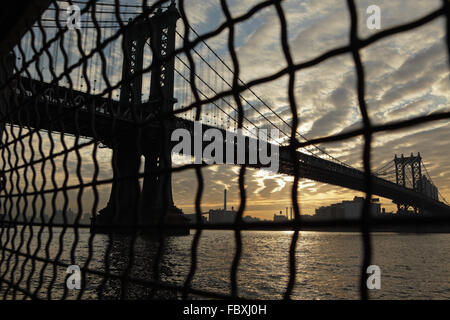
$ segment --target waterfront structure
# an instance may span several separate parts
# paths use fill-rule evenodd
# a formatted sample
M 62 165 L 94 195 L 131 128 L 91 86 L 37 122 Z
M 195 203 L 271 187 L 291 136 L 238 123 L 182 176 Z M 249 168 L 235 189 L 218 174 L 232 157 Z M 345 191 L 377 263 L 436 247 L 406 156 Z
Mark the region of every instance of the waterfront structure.
M 342 202 L 333 204 L 328 206 L 323 206 L 316 209 L 314 217 L 320 218 L 331 219 L 341 219 L 354 220 L 359 219 L 364 203 L 364 198 L 362 197 L 355 196 L 352 201 L 346 200 Z M 379 200 L 380 199 L 376 198 L 372 200 L 370 206 L 370 212 L 372 216 L 381 216 L 381 205 Z
M 225 188 L 224 193 L 224 205 L 223 209 L 213 209 L 209 210 L 209 222 L 212 223 L 233 223 L 235 220 L 236 215 L 236 211 L 235 211 L 233 206 L 231 210 L 227 210 L 227 191 Z
M 288 219 L 287 215 L 283 215 L 282 211 L 280 211 L 280 214 L 274 214 L 273 221 L 275 222 L 279 222 L 288 221 Z
M 195 213 L 191 213 L 193 214 L 184 214 L 184 216 L 188 219 L 190 223 L 195 223 L 199 222 L 197 220 L 197 214 Z M 207 221 L 206 217 L 202 215 L 202 217 L 201 215 L 202 221 L 203 223 L 207 222 Z

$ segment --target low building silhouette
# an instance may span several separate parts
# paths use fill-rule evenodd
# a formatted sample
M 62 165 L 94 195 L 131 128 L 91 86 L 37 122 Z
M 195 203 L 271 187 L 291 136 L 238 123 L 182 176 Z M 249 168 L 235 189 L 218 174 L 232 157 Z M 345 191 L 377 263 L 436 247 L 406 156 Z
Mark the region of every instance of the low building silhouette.
M 322 219 L 338 219 L 355 220 L 359 219 L 364 203 L 364 198 L 362 197 L 355 196 L 353 200 L 345 200 L 345 201 L 327 206 L 323 206 L 316 209 L 314 217 Z M 378 198 L 376 198 L 371 200 L 370 207 L 370 214 L 375 217 L 381 217 L 381 205 Z
M 184 214 L 184 216 L 188 219 L 190 223 L 197 223 L 197 214 L 195 213 L 191 214 Z M 201 215 L 201 218 L 203 223 L 207 222 L 207 220 L 205 216 Z
M 235 220 L 236 215 L 236 211 L 235 211 L 233 206 L 231 210 L 227 210 L 227 191 L 225 188 L 224 193 L 224 208 L 222 209 L 213 209 L 209 210 L 208 215 L 209 213 L 209 222 L 212 223 L 233 223 Z
M 249 216 L 244 216 L 243 219 L 244 222 L 249 223 L 256 222 L 260 222 L 261 220 L 260 218 Z
M 282 211 L 281 210 L 279 215 L 275 214 L 274 213 L 273 221 L 276 222 L 280 222 L 287 221 L 289 220 L 287 215 L 283 215 Z

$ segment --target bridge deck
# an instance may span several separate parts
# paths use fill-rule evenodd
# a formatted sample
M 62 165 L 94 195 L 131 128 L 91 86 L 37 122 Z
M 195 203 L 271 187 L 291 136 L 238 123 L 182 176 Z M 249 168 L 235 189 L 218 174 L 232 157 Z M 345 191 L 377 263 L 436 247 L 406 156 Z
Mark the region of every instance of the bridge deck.
M 10 112 L 9 123 L 92 138 L 111 146 L 115 135 L 119 132 L 123 135 L 136 129 L 136 123 L 132 118 L 131 114 L 124 118 L 117 118 L 114 114 L 130 106 L 120 106 L 119 102 L 105 98 L 92 96 L 88 94 L 62 87 L 46 84 L 39 81 L 23 78 L 17 92 L 15 104 L 21 110 L 17 112 Z M 359 170 L 297 151 L 297 158 L 299 162 L 299 172 L 301 177 L 358 191 L 365 192 L 366 188 L 363 172 Z M 450 213 L 450 207 L 425 195 L 414 190 L 405 188 L 394 183 L 372 175 L 373 194 L 398 202 L 416 206 L 420 206 L 432 212 L 441 214 Z M 294 169 L 290 150 L 285 147 L 281 147 L 279 152 L 280 158 L 279 172 L 288 175 L 294 175 Z M 161 128 L 159 121 L 148 121 L 140 125 L 144 142 L 155 138 Z M 180 127 L 189 131 L 193 137 L 195 122 L 177 117 L 173 117 L 167 124 L 170 131 Z M 246 163 L 249 167 L 260 168 L 263 165 Z M 214 127 L 203 124 L 203 131 Z M 39 94 L 36 105 L 34 94 Z M 216 128 L 225 134 L 225 129 Z

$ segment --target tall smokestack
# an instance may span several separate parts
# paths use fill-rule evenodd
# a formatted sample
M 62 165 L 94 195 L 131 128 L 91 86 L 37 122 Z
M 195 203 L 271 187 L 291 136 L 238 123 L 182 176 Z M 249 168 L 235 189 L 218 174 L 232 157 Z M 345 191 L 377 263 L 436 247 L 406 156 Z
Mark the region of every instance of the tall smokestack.
M 293 207 L 290 207 L 290 219 L 293 220 Z
M 288 207 L 286 207 L 286 218 L 290 219 L 289 218 L 288 211 Z
M 225 188 L 224 193 L 224 211 L 228 210 L 227 209 L 227 191 Z

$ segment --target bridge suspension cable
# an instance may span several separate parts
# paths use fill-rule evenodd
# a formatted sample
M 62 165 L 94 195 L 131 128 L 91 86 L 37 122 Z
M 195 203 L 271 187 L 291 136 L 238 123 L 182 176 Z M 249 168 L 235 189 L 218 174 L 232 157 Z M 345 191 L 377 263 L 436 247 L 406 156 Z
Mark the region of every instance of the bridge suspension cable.
M 199 44 L 203 44 L 205 50 L 196 49 L 197 47 L 193 48 L 192 50 L 196 56 L 198 56 L 213 73 L 207 72 L 205 77 L 204 75 L 204 70 L 200 65 L 199 73 L 195 72 L 195 79 L 199 79 L 204 87 L 197 89 L 201 96 L 207 98 L 209 93 L 208 90 L 212 92 L 217 96 L 218 91 L 217 80 L 220 79 L 219 85 L 222 85 L 222 92 L 224 83 L 231 88 L 231 81 L 226 79 L 231 74 L 236 77 L 236 75 L 232 68 L 225 62 L 223 58 L 216 53 L 203 39 Z M 272 113 L 268 116 L 266 111 L 261 112 L 261 108 L 255 107 L 253 98 L 239 94 L 242 99 L 247 103 L 248 107 L 253 109 L 260 116 L 280 131 L 283 135 L 288 136 L 288 134 L 279 126 L 283 126 L 276 120 L 273 122 L 272 114 L 288 127 L 292 129 L 292 126 L 272 108 L 253 90 L 249 87 L 239 78 L 237 79 L 239 82 L 245 88 Z M 225 97 L 210 103 L 215 106 L 213 112 L 219 110 L 226 115 L 226 120 L 237 122 L 235 118 L 232 114 L 236 114 L 237 110 L 229 100 Z M 99 74 L 98 69 L 103 67 L 99 64 L 97 55 L 92 55 L 89 65 L 88 63 L 84 64 L 89 66 L 86 77 L 94 79 Z M 385 176 L 394 173 L 392 170 L 393 161 L 390 161 L 373 172 L 376 174 Z M 119 21 L 114 21 L 109 18 L 104 17 L 104 19 L 96 20 L 96 23 L 100 24 L 100 28 L 110 27 L 119 29 L 121 25 L 105 25 L 108 24 L 115 24 Z M 95 36 L 88 37 L 88 34 L 96 34 L 83 31 L 84 41 L 84 47 L 95 47 L 96 43 Z M 55 44 L 53 48 L 54 52 L 53 55 L 54 59 L 53 62 L 49 62 L 52 68 L 50 68 L 50 72 L 56 72 L 62 65 L 57 65 L 58 55 L 58 48 Z M 332 159 L 348 167 L 351 167 L 333 156 L 332 156 L 320 147 L 312 144 L 311 147 L 316 149 L 323 155 L 329 156 Z M 89 23 L 94 23 L 94 21 L 89 21 L 88 14 L 84 14 L 82 22 L 82 28 L 98 28 L 98 26 L 90 26 Z M 185 84 L 190 82 L 189 77 L 186 77 L 183 72 L 175 68 L 175 72 L 183 78 Z M 257 128 L 258 123 L 258 119 L 253 121 L 246 116 L 244 111 L 244 117 L 245 121 Z M 58 19 L 60 18 L 50 19 L 45 18 L 40 21 L 49 22 L 62 23 L 67 21 L 61 20 Z M 177 61 L 179 61 L 183 64 L 185 68 L 191 71 L 191 69 L 180 56 L 176 56 Z M 220 72 L 213 65 L 220 62 L 220 67 L 229 71 L 231 73 Z M 423 161 L 421 161 L 427 176 L 431 183 L 434 183 Z M 412 185 L 411 176 L 409 172 L 406 172 L 404 178 Z M 98 87 L 96 85 L 102 86 L 100 78 L 100 84 L 94 80 L 93 83 L 93 91 L 95 92 Z M 197 37 L 201 38 L 199 34 L 190 26 L 188 26 L 192 32 L 194 32 Z M 447 205 L 448 203 L 441 193 L 437 190 L 440 197 Z M 39 34 L 38 33 L 32 41 L 40 42 Z M 297 131 L 295 134 L 308 141 L 306 137 Z M 109 47 L 110 55 L 113 59 L 115 56 L 114 52 L 111 54 L 113 47 Z M 139 14 L 139 12 L 124 12 L 119 13 L 126 14 Z M 97 8 L 91 8 L 91 11 L 98 13 L 102 13 L 102 11 L 97 11 Z M 247 123 L 242 126 L 250 132 L 254 132 L 248 128 Z M 210 52 L 216 58 L 212 63 Z M 227 107 L 228 107 L 233 110 L 230 115 L 227 111 Z M 34 27 L 52 27 L 50 26 L 42 26 L 39 20 L 39 25 Z M 183 38 L 183 36 L 177 31 L 178 37 Z M 97 34 L 101 36 L 101 30 L 97 30 Z M 112 64 L 107 64 L 115 67 L 114 59 Z M 112 14 L 112 12 L 103 12 L 106 14 Z M 69 36 L 69 41 L 72 41 L 72 36 Z M 60 28 L 60 26 L 55 25 L 54 28 Z M 32 48 L 32 49 L 36 55 L 36 49 Z M 89 83 L 89 79 L 85 79 L 86 83 Z M 71 49 L 67 53 L 72 54 Z M 80 72 L 81 68 L 75 69 Z M 30 47 L 24 48 L 28 51 Z M 211 82 L 211 75 L 213 75 L 213 79 Z M 105 4 L 97 3 L 100 6 Z M 43 71 L 41 70 L 37 70 L 38 73 Z M 100 14 L 100 18 L 103 18 L 102 14 Z M 202 52 L 206 50 L 206 55 Z M 82 4 L 86 2 L 78 2 Z M 136 8 L 140 6 L 132 6 Z M 52 78 L 56 78 L 54 74 Z M 212 81 L 214 81 L 214 85 L 212 85 Z M 228 106 L 224 108 L 224 104 Z M 70 62 L 70 55 L 68 59 Z M 93 42 L 88 44 L 87 42 Z M 79 77 L 77 81 L 81 78 Z
M 255 91 L 247 86 L 245 82 L 238 78 L 238 81 L 247 88 L 247 90 L 255 96 L 257 100 L 258 100 L 274 114 L 281 121 L 292 130 L 291 125 L 286 121 L 277 113 L 258 95 L 257 95 Z M 213 54 L 234 76 L 234 72 L 232 69 L 205 41 L 201 41 Z M 349 167 L 353 167 L 331 155 L 321 148 L 314 144 L 310 145 L 321 153 L 329 157 L 335 161 L 343 165 Z M 282 131 L 274 124 L 258 110 L 254 108 L 254 106 L 245 99 L 244 99 L 249 105 L 268 121 L 279 130 Z M 191 26 L 189 25 L 190 30 L 198 37 L 200 37 L 196 30 Z M 306 141 L 309 141 L 305 136 L 298 132 L 295 133 Z M 290 136 L 284 133 L 287 137 L 291 137 Z M 227 85 L 231 86 L 228 82 Z
M 384 175 L 389 174 L 387 170 L 390 169 L 391 169 L 392 166 L 394 166 L 394 162 L 395 161 L 391 160 L 384 165 L 373 171 L 375 175 Z
M 222 108 L 215 102 L 212 103 L 227 116 L 235 121 L 236 121 L 233 117 Z M 190 83 L 190 80 L 185 77 L 177 68 L 174 68 L 176 73 L 181 77 L 187 82 Z M 201 89 L 197 89 L 198 92 L 205 98 L 207 98 L 207 96 Z M 248 130 L 249 132 L 253 132 L 253 131 L 244 125 L 244 129 Z M 195 76 L 203 82 L 204 82 L 196 73 Z M 227 102 L 228 105 L 235 110 L 231 105 Z M 253 124 L 250 120 L 246 119 L 247 120 Z M 257 138 L 258 136 L 254 133 Z M 185 66 L 189 69 L 190 71 L 189 67 Z
M 193 51 L 209 68 L 211 70 L 225 83 L 231 87 L 229 83 L 223 76 L 218 73 L 216 69 L 212 67 L 210 63 L 195 49 Z M 290 137 L 283 130 L 279 128 L 265 116 L 256 108 L 244 97 L 241 94 L 240 97 L 254 110 L 276 128 L 285 136 Z M 216 91 L 196 73 L 197 78 L 209 88 L 213 93 L 217 95 L 217 91 Z M 230 107 L 236 112 L 239 111 L 234 107 L 225 99 L 221 99 Z M 259 128 L 254 122 L 249 119 L 244 115 L 244 119 L 251 123 L 255 128 Z M 177 59 L 182 62 L 185 67 L 191 70 L 189 66 L 180 58 L 177 55 Z M 178 31 L 177 33 L 182 39 L 184 39 Z M 236 119 L 232 118 L 235 122 L 236 122 Z
M 143 7 L 142 5 L 122 4 L 120 3 L 116 5 L 116 3 L 115 3 L 95 2 L 95 5 L 98 6 L 122 7 L 127 8 L 135 8 L 142 9 Z M 86 4 L 89 2 L 85 1 L 73 0 L 71 2 L 75 4 Z M 70 3 L 66 0 L 57 0 L 58 2 L 65 3 Z M 169 6 L 165 6 L 161 5 L 158 7 L 162 8 L 166 8 Z
M 432 179 L 427 169 L 427 168 L 422 160 L 421 159 L 421 163 L 425 170 L 426 175 L 429 180 L 432 184 L 436 186 L 436 185 Z M 445 198 L 441 193 L 438 188 L 437 190 L 439 195 L 445 204 L 450 205 Z
M 268 105 L 252 88 L 248 88 L 243 80 L 238 77 L 238 80 L 243 86 L 247 87 L 248 91 L 274 115 L 278 119 L 285 125 L 292 130 L 292 126 Z M 265 120 L 280 131 L 286 138 L 290 135 L 272 121 L 257 108 L 245 97 L 241 95 L 240 96 L 246 103 L 252 109 Z M 231 84 L 217 70 L 217 68 L 213 68 L 209 62 L 200 54 L 198 50 L 194 48 L 193 51 L 207 66 L 218 77 L 228 86 L 231 87 Z M 386 176 L 396 172 L 391 169 L 394 161 L 391 161 L 373 172 L 376 175 L 381 175 Z M 204 41 L 202 41 L 203 44 L 224 67 L 235 76 L 234 70 Z M 310 146 L 315 149 L 320 153 L 341 164 L 348 167 L 353 167 L 336 158 L 318 146 L 314 144 Z M 110 20 L 96 20 L 101 28 L 120 28 L 120 25 L 115 25 L 118 21 Z M 96 3 L 95 13 L 104 14 L 114 14 L 117 12 L 101 10 L 101 6 L 116 6 L 116 4 L 108 3 Z M 215 94 L 217 94 L 216 90 L 196 72 L 195 77 L 201 81 L 205 86 Z M 221 103 L 213 103 L 213 105 L 230 119 L 235 122 L 237 121 L 219 105 Z M 120 7 L 136 9 L 143 8 L 139 5 L 123 4 L 118 4 Z M 95 25 L 89 25 L 94 21 L 82 21 L 82 28 L 95 28 Z M 130 15 L 136 15 L 141 13 L 135 10 L 130 12 L 125 10 L 119 14 Z M 225 99 L 220 99 L 235 112 L 237 112 L 236 108 Z M 246 116 L 243 118 L 254 127 L 258 129 L 258 126 Z M 189 81 L 179 70 L 175 69 L 178 75 L 182 77 L 185 81 L 189 83 Z M 189 29 L 199 38 L 199 34 L 192 26 L 188 25 Z M 177 55 L 177 60 L 183 63 L 184 67 L 190 70 L 189 66 L 180 58 Z M 56 22 L 56 19 L 51 19 L 45 18 L 41 21 L 48 22 Z M 296 132 L 297 135 L 306 141 L 309 141 L 303 134 Z M 198 91 L 203 97 L 207 97 L 206 93 L 199 89 Z M 425 166 L 422 162 L 428 177 L 433 184 L 432 180 Z M 73 3 L 86 4 L 86 2 L 80 1 L 72 1 Z M 448 204 L 447 200 L 443 197 L 441 193 L 438 191 L 441 198 Z M 185 38 L 176 30 L 177 35 L 182 39 Z M 42 25 L 45 29 L 53 26 Z M 244 128 L 250 131 L 248 127 L 244 126 Z M 62 23 L 66 21 L 61 20 L 58 22 Z M 311 150 L 307 150 L 316 156 Z M 49 9 L 56 10 L 54 7 Z M 65 1 L 58 1 L 63 2 L 68 3 Z
M 277 113 L 258 95 L 257 95 L 253 89 L 247 87 L 248 91 L 259 101 L 277 118 L 284 124 L 292 130 L 292 126 Z M 256 108 L 246 99 L 241 94 L 241 98 L 254 110 L 267 121 L 281 132 L 285 136 L 289 138 L 290 136 L 275 124 Z M 333 156 L 315 144 L 314 144 L 309 147 L 311 147 L 317 150 L 319 154 L 323 154 L 338 163 L 347 167 L 354 168 Z M 201 41 L 224 66 L 229 71 L 234 75 L 234 71 L 230 67 L 205 41 Z M 121 4 L 119 2 L 118 7 L 140 9 L 144 8 L 141 5 Z M 96 3 L 95 10 L 96 13 L 105 13 L 97 9 L 97 6 L 116 6 L 116 4 L 108 3 Z M 306 141 L 309 140 L 302 134 L 296 131 L 296 134 Z M 199 35 L 193 27 L 189 25 L 190 30 L 197 36 Z M 102 21 L 98 20 L 98 23 L 114 23 L 117 21 Z M 114 28 L 114 25 L 105 25 L 100 28 Z M 139 10 L 134 12 L 126 12 L 126 14 L 140 14 Z M 95 26 L 83 25 L 82 28 L 95 28 Z M 72 1 L 73 3 L 86 4 L 86 2 L 80 1 Z M 318 154 L 313 153 L 311 149 L 307 149 L 307 151 L 318 157 Z M 239 82 L 246 87 L 246 84 L 239 78 Z M 229 86 L 230 84 L 221 77 Z M 206 61 L 199 55 L 205 63 Z M 62 2 L 68 3 L 65 1 L 59 1 Z M 89 9 L 92 11 L 93 7 Z M 180 37 L 182 36 L 177 32 Z M 125 13 L 124 11 L 119 13 Z M 210 68 L 214 71 L 216 70 Z

